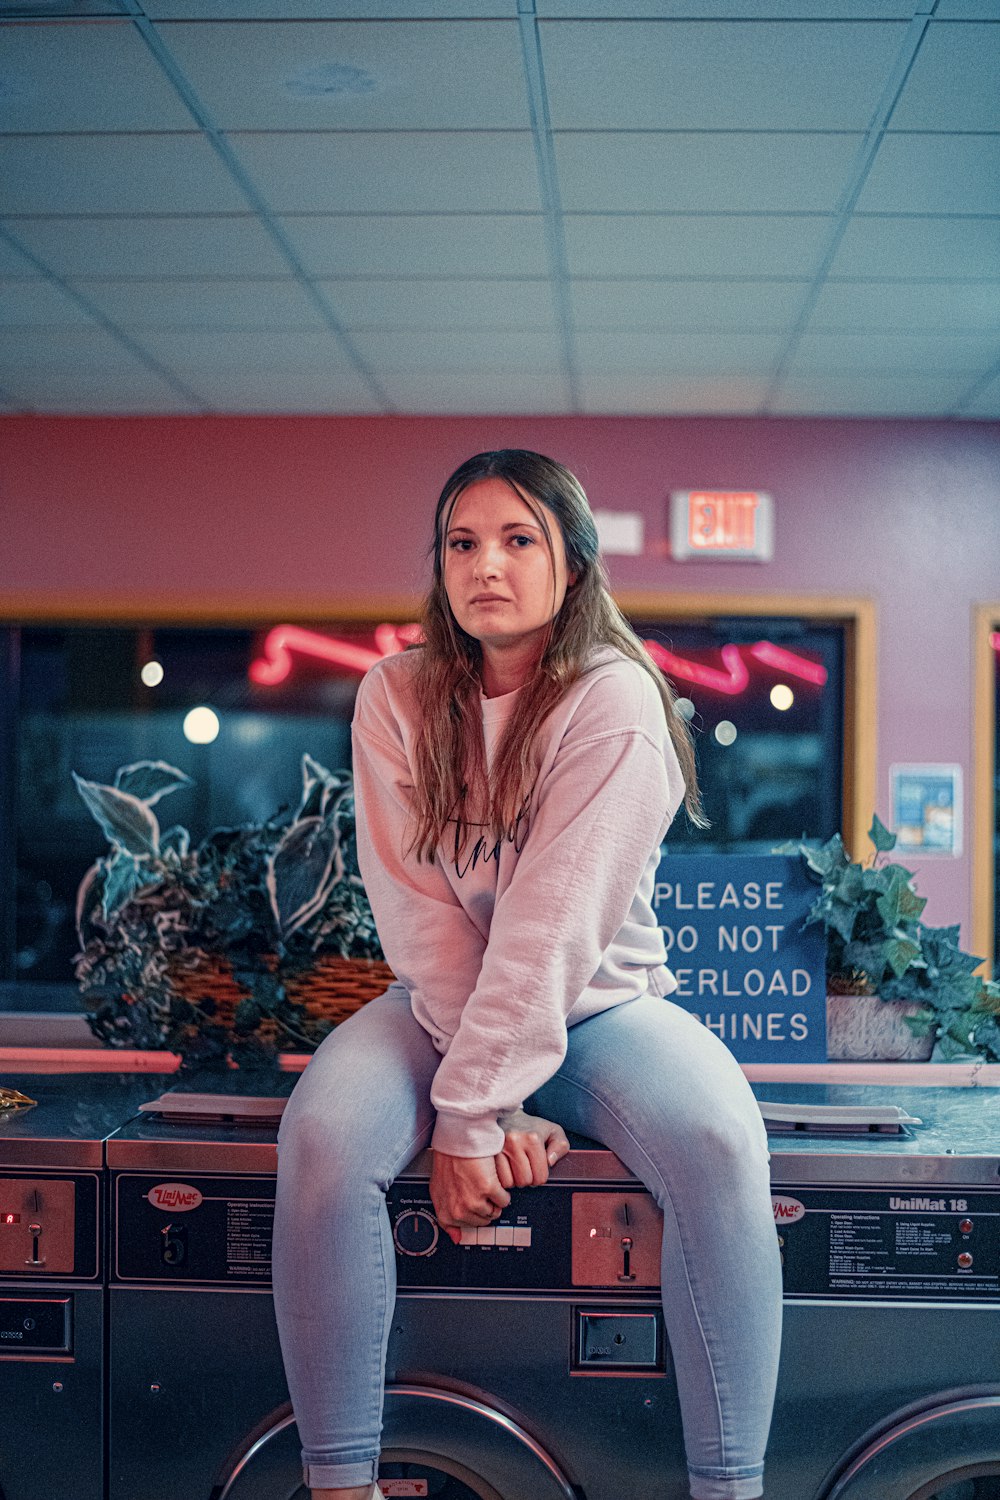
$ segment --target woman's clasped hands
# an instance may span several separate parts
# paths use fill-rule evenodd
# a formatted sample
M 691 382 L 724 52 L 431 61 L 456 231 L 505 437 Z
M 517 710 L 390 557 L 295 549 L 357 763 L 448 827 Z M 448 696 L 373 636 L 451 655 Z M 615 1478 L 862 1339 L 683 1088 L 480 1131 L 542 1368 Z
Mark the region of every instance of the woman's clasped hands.
M 562 1126 L 516 1109 L 501 1116 L 499 1121 L 505 1133 L 503 1148 L 494 1157 L 472 1158 L 453 1156 L 434 1151 L 430 1184 L 430 1194 L 438 1222 L 455 1244 L 459 1243 L 462 1227 L 485 1227 L 493 1223 L 510 1203 L 510 1188 L 543 1185 L 548 1181 L 549 1168 L 569 1152 L 569 1143 Z

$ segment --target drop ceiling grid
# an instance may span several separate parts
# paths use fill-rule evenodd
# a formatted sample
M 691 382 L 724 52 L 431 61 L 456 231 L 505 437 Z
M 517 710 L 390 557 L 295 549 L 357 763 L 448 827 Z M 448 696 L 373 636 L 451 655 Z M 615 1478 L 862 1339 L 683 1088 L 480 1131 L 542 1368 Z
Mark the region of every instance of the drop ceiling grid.
M 585 410 L 619 410 L 631 391 L 638 409 L 760 410 L 767 378 L 812 281 L 848 167 L 911 11 L 856 3 L 767 7 L 790 13 L 769 23 L 715 25 L 688 17 L 668 22 L 553 19 L 559 4 L 538 4 L 564 220 Z M 228 25 L 228 14 L 252 15 L 253 6 L 159 3 L 159 30 L 315 283 L 359 346 L 390 400 L 437 402 L 537 398 L 538 410 L 570 410 L 554 332 L 547 260 L 512 4 L 429 7 L 477 18 L 451 23 L 388 18 L 393 5 L 335 6 L 343 22 Z M 16 180 L 0 202 L 15 237 L 213 406 L 266 396 L 266 378 L 240 368 L 265 350 L 254 330 L 286 335 L 284 363 L 269 362 L 277 402 L 294 386 L 287 352 L 299 342 L 302 398 L 314 401 L 351 399 L 332 364 L 314 369 L 306 353 L 319 313 L 199 131 L 177 128 L 178 101 L 148 61 L 131 66 L 138 38 L 129 24 L 100 24 L 133 87 L 113 104 L 70 91 L 37 134 L 24 134 L 30 98 L 1 148 Z M 987 375 L 996 359 L 999 218 L 995 135 L 983 129 L 999 26 L 931 24 L 865 189 L 869 202 L 850 221 L 816 300 L 785 402 L 810 387 L 820 412 L 894 388 L 923 414 L 937 382 L 944 412 Z M 32 279 L 24 328 L 70 328 L 83 315 L 58 284 Z M 232 87 L 221 61 L 236 39 L 257 76 L 297 79 L 300 96 L 254 95 L 243 68 Z M 0 323 L 23 269 L 15 247 L 0 242 Z M 375 53 L 395 86 L 383 101 L 364 82 Z M 649 63 L 648 35 L 670 33 L 670 59 Z M 898 208 L 900 175 L 912 185 L 920 213 Z M 319 38 L 342 38 L 336 57 L 316 53 Z M 64 54 L 50 41 L 53 76 L 65 76 Z M 307 91 L 326 80 L 344 89 L 327 99 Z M 720 113 L 717 79 L 735 81 Z M 947 85 L 960 67 L 969 77 L 963 92 Z M 28 28 L 75 36 L 88 27 Z M 448 76 L 459 81 L 445 102 L 438 97 Z M 489 88 L 467 83 L 487 69 Z

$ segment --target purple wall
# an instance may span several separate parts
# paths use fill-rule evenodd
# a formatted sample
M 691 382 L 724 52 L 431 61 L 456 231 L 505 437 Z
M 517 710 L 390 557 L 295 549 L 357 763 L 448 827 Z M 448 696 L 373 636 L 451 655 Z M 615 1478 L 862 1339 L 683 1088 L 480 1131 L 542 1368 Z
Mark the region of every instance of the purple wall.
M 958 761 L 965 771 L 964 855 L 958 860 L 914 861 L 932 922 L 968 921 L 971 906 L 972 606 L 1000 599 L 1000 424 L 899 421 L 512 417 L 508 418 L 12 418 L 0 420 L 0 511 L 3 517 L 0 599 L 9 612 L 39 603 L 140 601 L 161 608 L 193 605 L 321 612 L 343 602 L 420 590 L 432 503 L 446 475 L 471 452 L 504 445 L 536 448 L 563 461 L 580 476 L 595 507 L 641 511 L 647 521 L 644 556 L 609 559 L 615 588 L 679 592 L 814 593 L 871 597 L 878 610 L 878 810 L 888 819 L 888 768 L 893 761 Z M 776 556 L 770 564 L 673 563 L 663 557 L 670 489 L 766 489 L 776 500 Z

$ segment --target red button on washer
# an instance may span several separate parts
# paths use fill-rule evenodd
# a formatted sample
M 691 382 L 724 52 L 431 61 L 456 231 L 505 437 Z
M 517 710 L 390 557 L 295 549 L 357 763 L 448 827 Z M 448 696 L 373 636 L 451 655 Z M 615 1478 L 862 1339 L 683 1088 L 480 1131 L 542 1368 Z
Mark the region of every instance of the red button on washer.
M 971 1254 L 967 1252 L 961 1252 L 957 1258 L 959 1267 L 963 1269 L 967 1269 L 971 1267 L 973 1263 L 973 1258 Z
M 959 1228 L 963 1234 L 971 1233 L 973 1229 L 973 1222 L 970 1218 L 965 1218 L 960 1221 Z

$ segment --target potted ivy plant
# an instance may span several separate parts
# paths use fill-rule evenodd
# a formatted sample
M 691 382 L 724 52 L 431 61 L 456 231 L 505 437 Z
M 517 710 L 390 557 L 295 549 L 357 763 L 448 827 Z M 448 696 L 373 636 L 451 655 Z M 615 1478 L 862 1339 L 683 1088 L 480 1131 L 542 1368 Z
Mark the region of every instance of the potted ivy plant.
M 272 1062 L 278 1050 L 313 1050 L 336 1023 L 391 982 L 357 864 L 352 780 L 347 772 L 330 772 L 307 754 L 302 757 L 302 792 L 297 810 L 254 824 L 214 830 L 195 848 L 183 826 L 160 830 L 157 805 L 191 778 L 162 761 L 142 761 L 120 768 L 108 786 L 74 776 L 78 792 L 109 840 L 109 851 L 86 872 L 78 890 L 76 972 L 93 1032 L 110 1045 L 174 1050 L 191 1066 L 217 1060 L 245 1066 Z
M 961 950 L 958 926 L 932 927 L 922 920 L 927 900 L 915 890 L 913 872 L 887 858 L 897 842 L 895 836 L 875 815 L 868 835 L 874 850 L 867 864 L 851 860 L 838 833 L 817 848 L 802 841 L 782 845 L 776 852 L 800 855 L 819 889 L 806 923 L 821 923 L 827 938 L 827 1055 L 834 1060 L 927 1060 L 937 1043 L 944 1058 L 973 1054 L 987 1061 L 1000 1061 L 1000 985 L 976 974 L 982 960 Z

